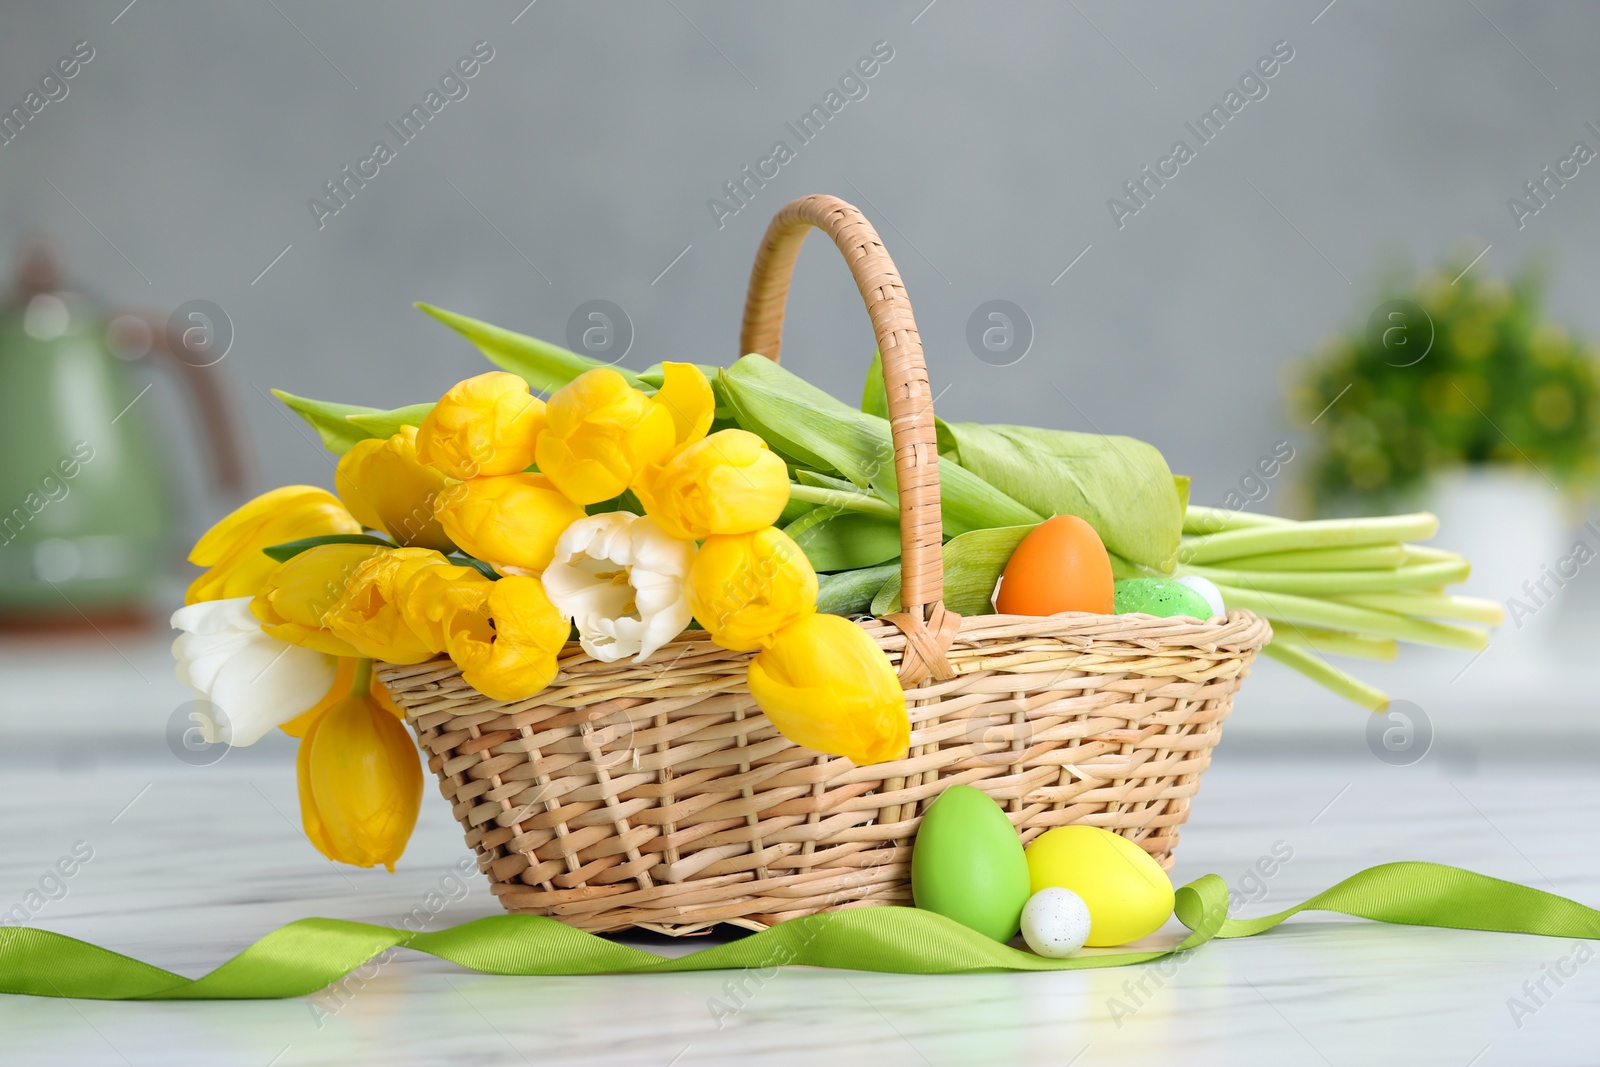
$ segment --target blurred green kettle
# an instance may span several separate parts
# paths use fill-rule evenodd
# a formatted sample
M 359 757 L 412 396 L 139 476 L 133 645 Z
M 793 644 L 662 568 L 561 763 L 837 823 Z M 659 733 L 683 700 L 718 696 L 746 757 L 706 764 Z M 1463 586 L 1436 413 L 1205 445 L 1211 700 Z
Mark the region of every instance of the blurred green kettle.
M 0 624 L 10 629 L 58 623 L 83 625 L 139 619 L 155 601 L 173 570 L 176 512 L 170 491 L 175 480 L 156 446 L 152 423 L 157 410 L 127 372 L 130 361 L 151 353 L 179 370 L 210 453 L 212 478 L 219 489 L 239 490 L 244 484 L 243 456 L 213 364 L 225 355 L 231 334 L 221 344 L 203 309 L 194 318 L 165 322 L 137 312 L 111 313 L 63 287 L 48 248 L 36 241 L 24 256 L 13 299 L 0 310 L 0 602 Z

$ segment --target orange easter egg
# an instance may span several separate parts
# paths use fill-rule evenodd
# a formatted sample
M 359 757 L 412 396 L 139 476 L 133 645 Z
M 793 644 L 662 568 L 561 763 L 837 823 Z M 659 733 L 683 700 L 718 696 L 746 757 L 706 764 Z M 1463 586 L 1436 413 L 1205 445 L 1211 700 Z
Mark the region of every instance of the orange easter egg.
M 1114 582 L 1109 556 L 1095 529 L 1077 516 L 1063 515 L 1047 519 L 1024 537 L 1008 560 L 994 604 L 998 613 L 1041 616 L 1064 612 L 1112 613 L 1114 604 Z

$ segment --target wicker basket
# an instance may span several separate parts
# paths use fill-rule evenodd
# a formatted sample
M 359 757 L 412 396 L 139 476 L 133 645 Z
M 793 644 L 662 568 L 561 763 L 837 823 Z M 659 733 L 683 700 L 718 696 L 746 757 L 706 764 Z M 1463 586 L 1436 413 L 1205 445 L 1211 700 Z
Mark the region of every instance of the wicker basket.
M 671 934 L 694 933 L 724 922 L 755 930 L 791 917 L 847 907 L 910 903 L 909 858 L 920 816 L 946 785 L 972 783 L 1001 802 L 1026 842 L 1051 827 L 1084 822 L 1123 834 L 1170 868 L 1172 851 L 1236 690 L 1271 631 L 1263 620 L 1242 611 L 1208 622 L 1137 615 L 957 616 L 942 605 L 941 529 L 934 422 L 922 350 L 902 282 L 877 234 L 859 211 L 835 197 L 810 196 L 786 205 L 773 221 L 755 259 L 740 348 L 777 359 L 786 294 L 800 245 L 812 225 L 828 233 L 847 260 L 874 325 L 887 383 L 901 508 L 904 613 L 861 623 L 899 669 L 913 726 L 907 759 L 866 767 L 800 747 L 780 735 L 753 702 L 746 685 L 748 654 L 722 650 L 698 632 L 686 632 L 644 662 L 598 663 L 570 643 L 554 684 L 529 700 L 498 704 L 467 686 L 449 660 L 380 668 L 380 678 L 404 709 L 494 892 L 508 911 L 548 915 L 596 933 L 636 926 Z

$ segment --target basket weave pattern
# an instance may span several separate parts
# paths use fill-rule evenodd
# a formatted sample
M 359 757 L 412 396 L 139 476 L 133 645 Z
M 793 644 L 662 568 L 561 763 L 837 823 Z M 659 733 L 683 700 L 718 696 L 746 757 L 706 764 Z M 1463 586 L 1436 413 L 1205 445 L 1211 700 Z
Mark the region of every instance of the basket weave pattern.
M 937 444 L 927 374 L 904 286 L 877 234 L 859 211 L 837 198 L 813 195 L 787 205 L 774 220 L 755 259 L 740 349 L 777 358 L 786 295 L 800 243 L 812 226 L 826 231 L 844 255 L 868 309 L 883 360 L 901 512 L 903 612 L 861 624 L 886 653 L 904 683 L 912 729 L 907 758 L 867 767 L 800 747 L 779 734 L 754 703 L 745 680 L 750 654 L 721 650 L 701 632 L 684 633 L 643 662 L 599 663 L 570 643 L 551 686 L 525 701 L 499 704 L 470 688 L 447 658 L 411 666 L 380 665 L 378 675 L 404 710 L 496 894 L 508 911 L 545 914 L 597 933 L 637 926 L 677 935 L 727 922 L 756 930 L 791 917 L 847 907 L 910 903 L 910 849 L 920 817 L 944 787 L 972 783 L 1000 801 L 1025 842 L 1054 826 L 1082 823 L 1120 832 L 1169 867 L 1178 835 L 1240 683 L 1271 632 L 1266 622 L 1244 611 L 1206 622 L 1135 615 L 959 616 L 943 608 Z
M 1084 615 L 967 617 L 948 655 L 957 677 L 907 691 L 913 727 L 908 759 L 864 768 L 796 746 L 778 734 L 751 700 L 745 684 L 746 654 L 723 651 L 701 635 L 680 637 L 644 663 L 601 664 L 570 645 L 556 684 L 526 702 L 497 705 L 470 689 L 448 661 L 382 669 L 381 678 L 404 708 L 494 890 L 507 910 L 550 915 L 593 932 L 636 926 L 684 934 L 724 921 L 755 929 L 795 916 L 849 906 L 910 903 L 909 860 L 917 819 L 944 787 L 972 783 L 1001 801 L 1026 842 L 1051 827 L 1082 822 L 1123 833 L 1170 867 L 1172 849 L 1248 663 L 1268 635 L 1266 622 L 1239 612 L 1224 622 Z M 898 666 L 905 638 L 894 626 L 873 621 L 864 624 Z

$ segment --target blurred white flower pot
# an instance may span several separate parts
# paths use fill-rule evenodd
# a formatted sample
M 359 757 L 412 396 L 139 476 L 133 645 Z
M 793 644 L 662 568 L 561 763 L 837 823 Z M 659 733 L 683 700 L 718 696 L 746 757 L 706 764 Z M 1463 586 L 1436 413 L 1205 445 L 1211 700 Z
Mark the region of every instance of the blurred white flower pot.
M 1507 620 L 1494 637 L 1496 654 L 1538 655 L 1572 593 L 1571 586 L 1581 571 L 1600 564 L 1600 536 L 1585 528 L 1574 533 L 1565 498 L 1535 470 L 1521 467 L 1496 466 L 1468 468 L 1440 476 L 1429 494 L 1428 505 L 1442 523 L 1434 544 L 1461 553 L 1473 564 L 1469 580 L 1449 591 L 1496 600 L 1507 608 Z M 1573 551 L 1580 541 L 1587 550 Z

